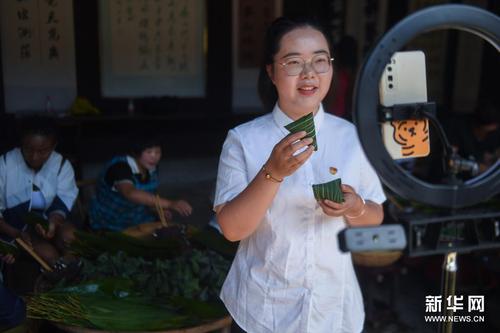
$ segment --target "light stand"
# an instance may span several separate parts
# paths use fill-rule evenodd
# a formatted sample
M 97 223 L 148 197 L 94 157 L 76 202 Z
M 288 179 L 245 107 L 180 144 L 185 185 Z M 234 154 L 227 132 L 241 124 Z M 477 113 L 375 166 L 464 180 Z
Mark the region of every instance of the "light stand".
M 482 174 L 465 182 L 456 182 L 456 174 L 464 170 L 473 172 L 474 165 L 454 155 L 450 148 L 441 126 L 432 112 L 432 104 L 395 106 L 391 110 L 385 109 L 379 114 L 379 82 L 385 67 L 389 62 L 393 54 L 403 48 L 406 43 L 420 34 L 428 31 L 451 28 L 466 31 L 478 36 L 488 42 L 500 51 L 500 17 L 477 7 L 462 5 L 443 5 L 430 7 L 412 14 L 397 24 L 381 38 L 365 62 L 357 78 L 353 99 L 355 124 L 366 155 L 386 186 L 401 197 L 434 206 L 451 208 L 452 212 L 446 216 L 408 216 L 402 219 L 408 241 L 407 255 L 412 256 L 421 256 L 440 253 L 446 256 L 443 264 L 442 295 L 446 298 L 455 296 L 457 265 L 456 259 L 459 252 L 471 252 L 475 250 L 500 247 L 500 232 L 490 230 L 499 230 L 500 211 L 457 211 L 455 209 L 474 205 L 485 201 L 500 191 L 500 160 Z M 451 177 L 449 184 L 429 184 L 411 175 L 393 160 L 387 151 L 382 140 L 379 123 L 382 119 L 389 120 L 399 117 L 409 119 L 428 118 L 437 129 L 443 146 L 446 164 Z M 401 249 L 401 238 L 395 240 L 394 232 L 390 238 L 382 228 L 387 226 L 368 228 L 349 228 L 339 234 L 339 242 L 342 250 L 359 251 Z M 441 233 L 449 224 L 463 225 L 467 237 L 443 244 L 440 240 Z M 452 321 L 445 321 L 438 331 L 452 333 Z M 391 248 L 389 244 L 398 245 Z
M 456 276 L 458 268 L 457 265 L 457 252 L 451 252 L 446 254 L 443 264 L 443 279 L 441 283 L 442 289 L 441 295 L 443 296 L 443 300 L 447 300 L 449 296 L 450 297 L 454 297 L 456 293 L 455 294 L 456 284 Z M 446 321 L 440 325 L 440 333 L 451 333 L 453 323 L 450 321 Z M 444 316 L 452 316 L 453 314 L 452 310 L 444 309 L 443 308 Z

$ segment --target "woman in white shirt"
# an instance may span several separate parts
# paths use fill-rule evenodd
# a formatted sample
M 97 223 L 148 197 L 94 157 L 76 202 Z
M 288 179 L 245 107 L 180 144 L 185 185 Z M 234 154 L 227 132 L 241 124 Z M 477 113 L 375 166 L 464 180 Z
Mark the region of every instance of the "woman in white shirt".
M 240 242 L 239 248 L 222 290 L 221 297 L 236 323 L 234 331 L 253 332 L 315 332 L 359 332 L 363 329 L 364 313 L 362 299 L 350 256 L 339 251 L 337 240 L 337 233 L 347 226 L 379 225 L 383 218 L 382 203 L 385 199 L 380 182 L 361 149 L 354 126 L 346 121 L 324 112 L 321 103 L 329 89 L 333 73 L 330 45 L 323 30 L 316 23 L 279 18 L 267 30 L 265 45 L 265 56 L 259 79 L 259 92 L 266 108 L 272 108 L 272 112 L 229 131 L 220 157 L 214 206 L 220 226 L 227 239 Z M 337 178 L 342 178 L 343 203 L 315 200 L 311 185 L 327 182 Z M 313 151 L 312 139 L 305 137 L 305 131 L 290 135 L 284 126 L 313 111 L 318 151 Z
M 22 119 L 21 146 L 10 151 L 0 157 L 0 239 L 12 242 L 16 238 L 21 238 L 33 246 L 34 250 L 51 265 L 58 259 L 64 249 L 64 245 L 72 240 L 74 227 L 65 220 L 73 205 L 78 193 L 73 170 L 70 162 L 54 151 L 57 142 L 54 123 L 50 119 L 37 116 Z M 29 212 L 47 220 L 47 229 L 38 224 L 32 229 L 26 223 L 26 216 Z

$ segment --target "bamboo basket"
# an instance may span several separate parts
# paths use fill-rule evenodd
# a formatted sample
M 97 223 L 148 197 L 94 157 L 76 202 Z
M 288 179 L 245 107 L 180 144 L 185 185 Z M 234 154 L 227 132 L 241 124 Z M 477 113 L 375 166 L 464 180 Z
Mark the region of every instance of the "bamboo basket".
M 375 251 L 371 252 L 360 252 L 352 253 L 353 262 L 357 265 L 367 267 L 381 267 L 388 266 L 392 264 L 398 260 L 402 255 L 402 251 Z

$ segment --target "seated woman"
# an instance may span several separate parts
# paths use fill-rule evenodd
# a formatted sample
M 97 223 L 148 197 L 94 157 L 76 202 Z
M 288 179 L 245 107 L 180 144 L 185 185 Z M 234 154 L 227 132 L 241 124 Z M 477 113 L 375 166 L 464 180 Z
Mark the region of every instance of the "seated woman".
M 158 221 L 159 217 L 155 214 L 154 209 L 158 200 L 162 209 L 166 209 L 165 214 L 170 217 L 169 209 L 174 210 L 183 216 L 191 215 L 192 209 L 189 203 L 183 200 L 170 200 L 156 196 L 159 184 L 157 167 L 162 155 L 161 146 L 159 140 L 153 139 L 138 140 L 132 149 L 131 155 L 114 157 L 106 166 L 97 183 L 96 195 L 91 204 L 90 211 L 90 223 L 92 228 L 96 230 L 104 230 L 121 231 L 129 227 L 143 223 Z
M 79 191 L 75 183 L 74 172 L 70 162 L 54 150 L 57 144 L 55 127 L 51 119 L 37 116 L 27 118 L 22 121 L 21 140 L 21 146 L 10 151 L 0 157 L 0 238 L 7 241 L 12 242 L 17 238 L 21 238 L 33 247 L 34 251 L 51 265 L 62 255 L 66 244 L 73 239 L 74 225 L 65 222 Z M 26 218 L 29 213 L 34 214 L 48 221 L 48 228 L 44 229 L 39 223 L 34 228 L 26 224 Z

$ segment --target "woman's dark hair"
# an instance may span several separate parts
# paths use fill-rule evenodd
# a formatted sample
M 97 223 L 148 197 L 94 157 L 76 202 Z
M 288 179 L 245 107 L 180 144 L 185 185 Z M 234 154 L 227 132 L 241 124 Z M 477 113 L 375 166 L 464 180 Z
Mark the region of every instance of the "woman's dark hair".
M 273 21 L 267 30 L 264 42 L 262 63 L 260 69 L 258 81 L 258 92 L 262 103 L 266 111 L 271 111 L 273 108 L 278 98 L 278 93 L 266 70 L 266 66 L 274 64 L 274 58 L 281 46 L 281 40 L 284 35 L 293 30 L 304 27 L 310 27 L 322 33 L 327 41 L 330 53 L 332 52 L 331 39 L 325 28 L 321 25 L 319 21 L 313 18 L 303 18 L 293 19 L 284 17 L 280 17 Z
M 160 147 L 162 146 L 160 137 L 156 135 L 149 135 L 144 136 L 136 137 L 132 145 L 131 146 L 130 153 L 135 157 L 139 157 L 142 153 L 145 150 L 154 147 Z
M 53 139 L 55 142 L 57 139 L 57 132 L 56 125 L 54 119 L 50 117 L 37 115 L 22 117 L 19 124 L 19 137 L 20 141 L 22 141 L 29 136 L 41 136 Z

